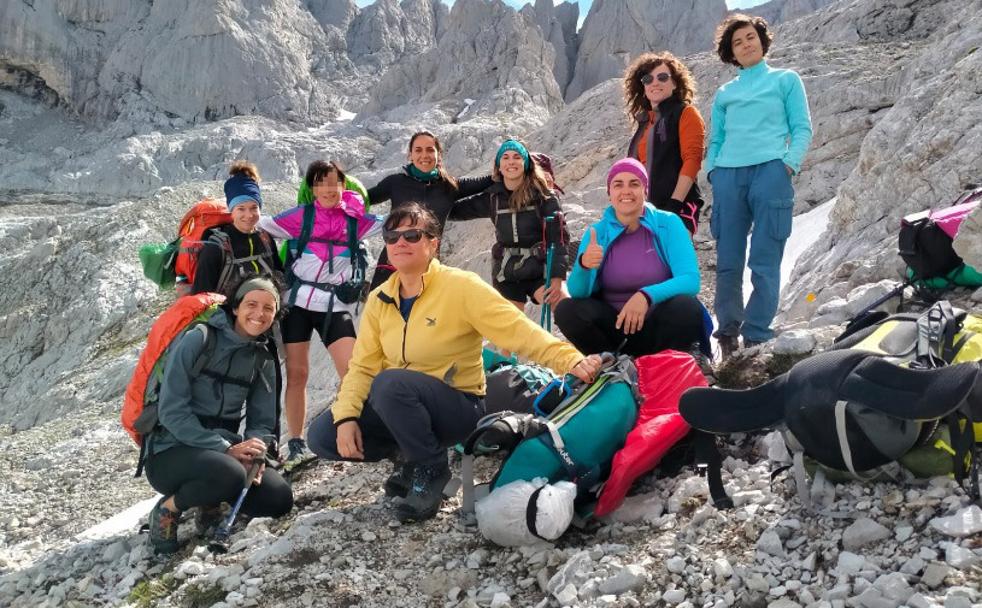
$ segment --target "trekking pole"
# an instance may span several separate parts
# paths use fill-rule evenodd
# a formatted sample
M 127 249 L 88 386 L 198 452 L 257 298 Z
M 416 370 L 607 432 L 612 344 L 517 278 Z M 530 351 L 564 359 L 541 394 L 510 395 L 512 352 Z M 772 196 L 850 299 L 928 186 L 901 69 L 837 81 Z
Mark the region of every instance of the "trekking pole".
M 552 266 L 555 248 L 555 243 L 551 243 L 547 251 L 545 271 L 545 280 L 544 289 L 548 290 L 551 284 Z M 543 300 L 540 316 L 540 325 L 547 331 L 551 331 L 551 306 Z
M 208 545 L 209 552 L 226 554 L 229 548 L 228 544 L 232 526 L 248 492 L 260 469 L 265 457 L 261 456 L 254 459 L 246 477 L 244 485 L 237 499 L 228 515 L 216 530 L 211 541 Z

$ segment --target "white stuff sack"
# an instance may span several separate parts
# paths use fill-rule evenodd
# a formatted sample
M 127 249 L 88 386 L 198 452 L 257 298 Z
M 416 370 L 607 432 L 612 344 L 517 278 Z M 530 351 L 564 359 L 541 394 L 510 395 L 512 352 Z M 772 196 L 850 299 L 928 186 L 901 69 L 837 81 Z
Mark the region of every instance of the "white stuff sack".
M 499 545 L 511 547 L 536 544 L 544 540 L 554 540 L 560 537 L 569 526 L 574 515 L 574 501 L 576 494 L 576 486 L 567 480 L 548 485 L 546 478 L 537 478 L 531 481 L 517 480 L 496 489 L 476 503 L 475 508 L 479 530 L 485 538 Z M 529 529 L 527 515 L 530 499 L 539 488 L 543 488 L 536 497 L 534 522 L 538 536 Z

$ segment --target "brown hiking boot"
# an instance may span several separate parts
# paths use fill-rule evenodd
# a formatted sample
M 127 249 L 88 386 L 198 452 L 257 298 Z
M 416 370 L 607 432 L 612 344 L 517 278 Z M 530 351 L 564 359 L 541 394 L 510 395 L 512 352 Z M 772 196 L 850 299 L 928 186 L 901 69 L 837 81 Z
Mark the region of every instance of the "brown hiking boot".
M 151 546 L 156 554 L 173 554 L 180 549 L 177 536 L 180 512 L 170 510 L 164 506 L 165 496 L 155 506 L 152 510 L 149 517 L 149 532 Z

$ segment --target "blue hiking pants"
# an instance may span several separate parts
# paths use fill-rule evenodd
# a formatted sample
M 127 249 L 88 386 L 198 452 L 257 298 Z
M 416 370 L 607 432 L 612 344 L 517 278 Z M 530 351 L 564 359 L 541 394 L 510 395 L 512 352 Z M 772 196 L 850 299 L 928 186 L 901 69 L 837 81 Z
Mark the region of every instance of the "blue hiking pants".
M 710 222 L 711 232 L 717 244 L 717 262 L 715 310 L 719 326 L 716 336 L 743 336 L 745 340 L 766 341 L 774 336 L 770 326 L 776 313 L 780 295 L 780 267 L 786 241 L 791 232 L 794 195 L 791 179 L 783 162 L 777 159 L 757 165 L 735 168 L 715 167 L 709 176 L 713 191 L 713 206 Z M 747 240 L 751 229 L 749 261 L 753 291 L 745 308 L 742 289 Z

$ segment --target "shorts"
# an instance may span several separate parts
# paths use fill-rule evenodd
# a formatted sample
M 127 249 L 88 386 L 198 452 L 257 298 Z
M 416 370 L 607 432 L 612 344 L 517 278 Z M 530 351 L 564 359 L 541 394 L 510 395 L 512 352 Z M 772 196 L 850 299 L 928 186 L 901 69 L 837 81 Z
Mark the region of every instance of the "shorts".
M 311 338 L 313 331 L 316 330 L 320 336 L 323 343 L 328 346 L 340 339 L 348 337 L 355 338 L 356 334 L 352 317 L 349 312 L 333 312 L 328 320 L 326 312 L 311 311 L 299 306 L 293 306 L 281 322 L 283 341 L 286 344 L 308 342 Z
M 535 291 L 544 286 L 544 280 L 536 279 L 537 280 L 493 282 L 493 286 L 502 296 L 511 301 L 525 303 L 529 300 L 535 304 L 539 304 L 534 297 Z

